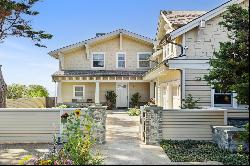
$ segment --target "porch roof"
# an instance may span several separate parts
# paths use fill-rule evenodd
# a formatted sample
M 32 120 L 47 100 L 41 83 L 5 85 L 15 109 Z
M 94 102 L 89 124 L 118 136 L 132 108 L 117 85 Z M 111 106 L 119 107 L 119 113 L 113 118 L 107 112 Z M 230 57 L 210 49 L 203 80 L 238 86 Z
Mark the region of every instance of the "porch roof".
M 115 70 L 64 70 L 62 71 L 58 71 L 51 76 L 137 76 L 141 77 L 147 72 L 145 71 L 133 71 Z

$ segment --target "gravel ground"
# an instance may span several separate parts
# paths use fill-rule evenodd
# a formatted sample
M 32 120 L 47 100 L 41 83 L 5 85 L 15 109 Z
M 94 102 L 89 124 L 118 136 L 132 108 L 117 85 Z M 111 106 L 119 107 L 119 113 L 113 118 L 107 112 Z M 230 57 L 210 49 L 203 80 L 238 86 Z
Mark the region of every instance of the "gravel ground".
M 48 148 L 52 146 L 48 144 L 0 144 L 0 165 L 17 165 L 19 160 L 23 158 L 24 156 L 28 155 L 39 156 L 45 153 L 46 152 L 48 152 Z

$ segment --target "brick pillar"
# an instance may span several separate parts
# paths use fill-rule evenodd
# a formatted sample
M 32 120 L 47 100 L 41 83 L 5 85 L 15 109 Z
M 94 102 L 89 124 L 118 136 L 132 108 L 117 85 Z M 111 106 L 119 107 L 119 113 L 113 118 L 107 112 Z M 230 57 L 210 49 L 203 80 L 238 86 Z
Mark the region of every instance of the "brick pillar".
M 158 144 L 159 142 L 162 138 L 162 131 L 160 126 L 162 115 L 162 113 L 163 107 L 158 107 L 155 105 L 151 105 L 149 106 L 145 106 L 143 111 L 145 112 L 145 118 L 144 116 L 145 124 L 144 139 L 146 144 Z

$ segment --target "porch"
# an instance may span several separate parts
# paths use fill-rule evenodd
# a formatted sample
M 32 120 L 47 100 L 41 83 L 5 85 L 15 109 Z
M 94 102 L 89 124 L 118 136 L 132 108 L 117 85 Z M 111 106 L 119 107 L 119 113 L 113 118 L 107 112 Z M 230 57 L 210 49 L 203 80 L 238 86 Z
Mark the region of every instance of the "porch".
M 131 99 L 132 95 L 138 92 L 141 97 L 141 101 L 142 105 L 148 102 L 150 98 L 150 85 L 148 81 L 144 81 L 141 76 L 98 76 L 94 77 L 74 76 L 69 76 L 65 77 L 56 77 L 57 87 L 57 104 L 64 104 L 73 106 L 77 105 L 81 107 L 86 107 L 95 104 L 99 104 L 106 105 L 106 95 L 105 97 L 107 91 L 113 91 L 117 94 L 116 103 L 116 108 L 123 108 L 131 106 Z
M 181 72 L 180 70 L 170 69 L 162 63 L 157 66 L 148 72 L 146 74 L 143 78 L 144 80 L 149 81 L 151 85 L 154 85 L 151 88 L 153 92 L 151 97 L 155 98 L 155 104 L 164 108 L 165 109 L 179 109 L 181 105 L 181 90 L 182 92 L 181 83 Z

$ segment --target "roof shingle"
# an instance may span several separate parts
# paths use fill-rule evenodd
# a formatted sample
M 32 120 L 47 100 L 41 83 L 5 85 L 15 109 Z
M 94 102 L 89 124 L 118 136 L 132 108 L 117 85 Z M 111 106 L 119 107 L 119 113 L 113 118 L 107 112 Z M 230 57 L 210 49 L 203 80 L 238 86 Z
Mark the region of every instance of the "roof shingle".
M 174 25 L 180 26 L 184 25 L 193 20 L 197 18 L 206 13 L 206 11 L 169 11 L 163 10 L 162 12 L 166 17 L 171 24 Z
M 51 76 L 142 76 L 147 72 L 145 71 L 133 71 L 115 70 L 66 70 L 62 71 L 58 71 Z

